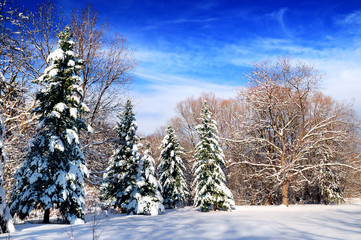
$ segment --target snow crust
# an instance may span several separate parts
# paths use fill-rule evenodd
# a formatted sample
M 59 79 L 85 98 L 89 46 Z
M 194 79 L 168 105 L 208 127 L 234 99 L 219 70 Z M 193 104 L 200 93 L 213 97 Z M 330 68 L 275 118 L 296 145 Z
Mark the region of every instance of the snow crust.
M 70 222 L 71 225 L 80 225 L 85 223 L 84 220 L 83 220 L 79 218 L 73 217 Z
M 54 106 L 54 110 L 58 110 L 56 111 L 63 112 L 65 110 L 66 106 L 64 103 L 58 103 Z
M 343 205 L 292 205 L 287 208 L 276 206 L 237 206 L 233 212 L 210 212 L 204 213 L 189 207 L 173 210 L 166 210 L 165 214 L 155 216 L 133 215 L 120 214 L 112 215 L 99 221 L 101 239 L 113 240 L 124 239 L 147 239 L 151 240 L 176 239 L 275 239 L 298 239 L 309 240 L 313 239 L 354 240 L 359 240 L 361 235 L 361 211 L 361 205 Z M 55 239 L 70 239 L 68 235 L 71 226 L 62 224 L 26 224 L 16 226 L 18 232 L 11 234 L 12 239 L 20 240 Z M 78 240 L 85 240 L 92 239 L 91 220 L 82 225 L 73 225 L 74 238 Z M 6 233 L 0 239 L 8 239 Z
M 75 66 L 75 61 L 71 60 L 70 59 L 67 65 L 68 66 L 72 67 Z
M 87 131 L 90 133 L 94 133 L 94 129 L 89 125 L 87 125 Z
M 47 60 L 48 62 L 52 60 L 63 60 L 65 56 L 64 53 L 64 51 L 63 50 L 59 48 L 60 49 L 57 49 L 48 56 Z
M 50 115 L 50 117 L 54 117 L 59 118 L 61 117 L 60 113 L 57 111 L 52 111 Z
M 64 151 L 64 146 L 61 140 L 58 136 L 53 136 L 50 138 L 49 147 L 49 151 L 54 152 L 55 149 L 58 149 L 60 151 Z
M 79 144 L 79 140 L 78 135 L 74 130 L 70 129 L 66 129 L 66 135 L 68 143 L 70 144 L 74 141 L 72 140 L 75 140 L 75 143 Z
M 75 58 L 75 54 L 74 51 L 69 50 L 65 52 L 66 54 L 70 56 L 74 56 Z
M 78 112 L 77 108 L 70 108 L 70 116 L 74 118 L 75 120 L 77 117 L 77 112 Z
M 52 69 L 48 72 L 48 74 L 51 78 L 52 77 L 56 76 L 58 73 L 58 69 L 54 69 L 56 68 Z
M 90 110 L 86 104 L 82 103 L 81 104 L 81 105 L 83 109 L 85 112 L 89 112 Z

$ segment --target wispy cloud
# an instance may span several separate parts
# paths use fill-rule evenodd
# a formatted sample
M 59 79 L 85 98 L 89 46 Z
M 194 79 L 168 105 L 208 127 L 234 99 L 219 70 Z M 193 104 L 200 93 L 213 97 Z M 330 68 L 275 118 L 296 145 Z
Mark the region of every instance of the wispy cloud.
M 314 66 L 318 70 L 325 74 L 322 80 L 320 88 L 327 94 L 332 96 L 342 102 L 353 103 L 355 110 L 361 115 L 361 82 L 360 78 L 361 74 L 361 47 L 353 45 L 339 47 L 338 46 L 320 49 L 311 47 L 302 46 L 287 40 L 280 40 L 265 39 L 261 40 L 258 40 L 248 46 L 242 45 L 236 46 L 232 46 L 233 49 L 237 48 L 242 49 L 243 52 L 247 50 L 249 54 L 243 57 L 241 56 L 230 58 L 229 63 L 243 66 L 244 64 L 251 63 L 253 58 L 264 59 L 287 55 L 300 61 Z
M 204 92 L 214 92 L 218 97 L 227 98 L 236 97 L 236 90 L 237 86 L 223 84 L 211 83 L 206 79 L 194 79 L 181 77 L 173 75 L 167 75 L 161 74 L 156 76 L 145 74 L 138 74 L 143 80 L 151 82 L 148 84 L 143 86 L 143 88 L 147 88 L 145 92 L 144 89 L 134 88 L 131 93 L 135 100 L 135 109 L 137 113 L 137 119 L 139 127 L 139 131 L 144 134 L 149 134 L 161 126 L 166 124 L 170 118 L 174 117 L 176 113 L 175 110 L 177 103 L 189 97 L 193 96 L 198 97 Z M 157 81 L 163 79 L 168 79 L 168 82 Z
M 284 55 L 287 55 L 308 64 L 314 65 L 316 69 L 326 73 L 321 84 L 321 90 L 342 102 L 349 102 L 353 103 L 356 110 L 361 114 L 361 86 L 359 78 L 361 75 L 361 48 L 354 46 L 349 46 L 348 48 L 334 47 L 320 49 L 309 46 L 299 45 L 294 43 L 290 40 L 265 38 L 255 40 L 246 44 L 226 44 L 222 47 L 218 46 L 219 49 L 217 58 L 219 62 L 223 61 L 225 65 L 232 64 L 239 68 L 239 78 L 241 76 L 246 67 L 250 67 L 253 62 Z M 163 69 L 170 69 L 179 65 L 184 67 L 192 65 L 191 58 L 179 55 L 177 56 L 178 62 L 169 62 L 164 64 L 169 66 L 165 68 L 149 69 L 143 69 L 141 73 L 136 73 L 139 77 L 149 82 L 145 92 L 132 91 L 138 101 L 138 109 L 141 114 L 140 128 L 144 133 L 149 133 L 165 122 L 175 114 L 174 110 L 176 103 L 192 95 L 198 96 L 203 92 L 208 91 L 215 92 L 217 96 L 225 98 L 235 96 L 235 90 L 239 85 L 243 85 L 245 82 L 237 84 L 228 85 L 214 79 L 202 79 L 191 77 L 183 77 L 177 74 L 169 74 Z M 158 58 L 162 56 L 169 60 L 169 56 L 164 52 L 158 54 Z M 228 79 L 223 79 L 226 84 Z M 156 56 L 153 60 L 158 61 Z M 146 59 L 151 60 L 147 57 L 143 58 Z
M 166 25 L 170 25 L 183 24 L 189 23 L 204 24 L 220 20 L 221 18 L 214 17 L 194 18 L 188 18 L 182 17 L 180 18 L 172 19 L 164 21 L 158 21 L 151 24 L 143 27 L 143 30 L 154 30 L 162 28 Z
M 360 10 L 356 10 L 358 11 L 355 11 L 346 15 L 340 16 L 336 19 L 336 22 L 343 25 L 347 25 L 354 24 L 361 25 L 361 12 Z
M 288 9 L 289 8 L 282 8 L 277 11 L 273 12 L 269 14 L 267 14 L 265 15 L 275 19 L 277 21 L 278 21 L 284 33 L 288 35 L 288 36 L 292 36 L 291 35 L 289 31 L 286 27 L 286 26 L 285 22 L 284 17 Z
M 141 84 L 135 86 L 131 93 L 136 98 L 136 108 L 138 115 L 139 128 L 144 133 L 150 133 L 174 116 L 176 104 L 190 96 L 198 96 L 203 92 L 215 92 L 216 96 L 226 98 L 236 96 L 235 90 L 240 86 L 246 85 L 246 80 L 242 74 L 251 67 L 252 63 L 280 56 L 287 56 L 315 66 L 315 68 L 325 73 L 321 86 L 321 90 L 342 102 L 353 102 L 356 110 L 361 114 L 361 86 L 359 78 L 361 74 L 361 40 L 356 36 L 342 37 L 350 30 L 354 31 L 358 27 L 352 26 L 346 30 L 340 24 L 356 25 L 361 24 L 361 10 L 336 18 L 332 16 L 335 31 L 322 30 L 311 38 L 306 37 L 300 38 L 295 36 L 303 35 L 292 29 L 292 22 L 287 22 L 292 14 L 293 8 L 280 8 L 274 11 L 253 16 L 249 13 L 256 10 L 247 10 L 239 15 L 217 16 L 206 18 L 185 16 L 172 19 L 167 19 L 154 24 L 155 26 L 174 25 L 185 23 L 215 23 L 223 18 L 234 18 L 252 26 L 270 26 L 266 29 L 267 35 L 262 31 L 247 36 L 241 31 L 236 33 L 228 32 L 229 36 L 199 38 L 201 36 L 181 36 L 181 38 L 164 39 L 153 46 L 148 46 L 139 45 L 136 52 L 136 59 L 140 62 L 136 75 Z M 277 34 L 269 34 L 273 30 L 277 31 Z M 232 31 L 238 31 L 233 25 Z

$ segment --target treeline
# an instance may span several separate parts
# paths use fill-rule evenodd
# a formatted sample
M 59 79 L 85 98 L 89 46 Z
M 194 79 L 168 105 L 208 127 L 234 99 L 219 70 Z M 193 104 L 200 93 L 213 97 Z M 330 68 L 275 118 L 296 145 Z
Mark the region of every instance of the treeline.
M 85 186 L 81 175 L 84 170 L 85 159 L 89 159 L 90 172 L 94 172 L 98 168 L 101 161 L 107 162 L 111 152 L 110 148 L 104 151 L 97 151 L 96 148 L 103 148 L 115 139 L 103 137 L 113 134 L 111 118 L 122 109 L 123 94 L 127 87 L 133 80 L 133 73 L 135 66 L 133 52 L 128 46 L 126 37 L 113 31 L 107 22 L 99 18 L 96 11 L 89 5 L 81 10 L 71 9 L 65 13 L 62 9 L 56 8 L 53 1 L 45 1 L 39 5 L 35 11 L 30 11 L 19 6 L 16 1 L 0 0 L 0 87 L 2 126 L 1 150 L 3 163 L 5 162 L 5 145 L 7 153 L 7 161 L 1 174 L 1 184 L 7 192 L 6 199 L 10 199 L 10 193 L 17 193 L 13 189 L 15 171 L 24 172 L 22 185 L 27 189 L 27 180 L 35 184 L 37 180 L 36 174 L 26 177 L 27 169 L 18 170 L 25 160 L 31 158 L 32 146 L 33 141 L 28 144 L 31 139 L 37 139 L 35 133 L 45 127 L 39 123 L 39 118 L 44 117 L 49 109 L 42 116 L 39 111 L 40 98 L 48 98 L 46 94 L 42 97 L 43 92 L 50 78 L 58 78 L 59 71 L 52 66 L 57 60 L 60 50 L 54 51 L 60 45 L 58 36 L 68 25 L 72 32 L 73 41 L 66 44 L 73 48 L 63 56 L 70 55 L 83 61 L 77 62 L 71 59 L 67 60 L 70 67 L 66 73 L 61 73 L 61 78 L 73 71 L 71 67 L 77 68 L 77 76 L 69 81 L 75 83 L 79 86 L 70 90 L 68 94 L 75 94 L 69 102 L 70 119 L 74 117 L 92 125 L 94 130 L 93 134 L 85 133 L 79 138 L 81 149 L 85 156 L 79 155 L 77 164 L 80 168 L 74 180 L 81 188 Z M 26 193 L 33 198 L 28 198 L 28 203 L 20 202 L 22 215 L 27 215 L 28 210 L 41 208 L 48 210 L 50 190 L 42 196 L 33 192 L 30 187 Z M 85 206 L 83 200 L 90 198 L 79 191 L 72 191 L 68 188 L 64 193 L 75 196 L 80 200 L 75 204 L 71 201 L 65 204 L 56 203 L 68 222 L 74 221 L 74 208 Z M 12 227 L 5 227 L 10 220 L 9 211 L 5 204 L 5 191 L 1 190 L 1 208 L 0 219 L 2 232 L 11 231 Z M 68 126 L 69 139 L 77 140 L 79 121 L 73 127 Z M 40 155 L 44 154 L 49 151 L 54 153 L 59 145 L 57 140 L 53 137 L 51 147 Z M 40 205 L 32 205 L 31 201 L 42 197 Z M 39 170 L 38 175 L 51 176 L 57 172 L 50 172 L 46 174 Z M 68 105 L 59 103 L 57 110 L 66 109 Z M 63 162 L 61 167 L 69 168 L 68 163 L 60 156 Z M 61 95 L 47 99 L 53 101 L 61 99 Z M 36 161 L 30 164 L 32 170 L 36 169 Z M 77 111 L 76 102 L 84 104 Z M 53 111 L 54 116 L 62 116 L 60 112 Z M 45 211 L 45 218 L 49 218 L 49 211 Z M 86 185 L 91 185 L 91 174 Z M 48 80 L 43 81 L 45 75 L 49 75 Z M 24 196 L 18 201 L 23 201 L 28 197 Z M 13 195 L 12 204 L 17 198 Z M 73 209 L 68 212 L 70 204 Z M 37 168 L 45 170 L 45 166 Z M 69 155 L 77 156 L 74 152 Z M 36 146 L 40 143 L 35 140 Z M 17 191 L 22 191 L 20 186 Z M 34 160 L 38 157 L 34 154 Z M 64 186 L 68 184 L 64 181 Z
M 58 47 L 58 41 L 57 34 L 68 26 L 72 29 L 75 53 L 82 61 L 82 68 L 79 73 L 82 95 L 80 100 L 88 106 L 89 111 L 83 112 L 81 117 L 94 128 L 94 134 L 87 134 L 82 139 L 82 149 L 88 161 L 91 172 L 104 171 L 103 166 L 111 154 L 112 150 L 98 151 L 107 147 L 115 136 L 112 130 L 114 117 L 122 108 L 122 104 L 125 99 L 123 94 L 134 79 L 133 73 L 136 65 L 133 50 L 129 48 L 127 38 L 123 35 L 114 31 L 107 21 L 99 18 L 97 12 L 89 5 L 82 9 L 66 9 L 58 9 L 53 1 L 45 1 L 37 6 L 36 10 L 30 11 L 21 7 L 19 2 L 0 0 L 0 96 L 3 102 L 1 108 L 4 120 L 5 129 L 4 138 L 8 153 L 7 163 L 4 167 L 5 180 L 3 185 L 8 192 L 13 186 L 13 174 L 25 158 L 28 148 L 28 142 L 35 131 L 37 115 L 31 114 L 36 105 L 35 94 L 39 87 L 33 82 L 43 75 L 45 69 L 50 66 L 49 54 Z M 93 174 L 88 178 L 90 182 L 100 182 L 92 178 Z
M 109 36 L 102 35 L 106 25 L 97 23 L 96 13 L 89 6 L 80 12 L 72 12 L 70 25 L 59 32 L 56 28 L 62 26 L 61 15 L 55 15 L 55 9 L 51 2 L 39 6 L 38 12 L 24 13 L 3 1 L 1 5 L 2 48 L 1 97 L 3 108 L 1 114 L 5 119 L 1 127 L 1 153 L 5 154 L 3 139 L 7 140 L 8 162 L 5 174 L 0 171 L 1 179 L 8 180 L 7 191 L 10 196 L 9 209 L 5 202 L 5 191 L 1 192 L 2 211 L 0 217 L 2 232 L 12 232 L 12 222 L 9 212 L 23 220 L 35 211 L 43 211 L 44 223 L 50 223 L 51 209 L 56 209 L 63 217 L 65 222 L 75 224 L 82 223 L 86 209 L 90 209 L 91 192 L 87 196 L 85 191 L 86 179 L 89 187 L 95 190 L 93 197 L 99 202 L 99 198 L 129 214 L 157 214 L 164 211 L 163 203 L 170 207 L 188 204 L 190 194 L 188 189 L 189 183 L 185 180 L 183 161 L 180 157 L 181 146 L 177 146 L 176 136 L 169 133 L 165 138 L 159 182 L 155 175 L 154 161 L 149 147 L 143 151 L 135 132 L 137 127 L 132 115 L 130 101 L 126 105 L 115 133 L 106 119 L 119 109 L 120 105 L 118 96 L 122 86 L 130 82 L 134 60 L 125 45 L 125 39 L 117 37 L 107 43 Z M 226 186 L 226 177 L 223 172 L 225 163 L 223 151 L 218 144 L 217 129 L 205 104 L 203 116 L 204 120 L 200 127 L 200 143 L 197 149 L 194 171 L 198 177 L 193 183 L 196 189 L 195 204 L 205 211 L 209 209 L 230 209 L 234 204 L 232 194 Z M 112 152 L 110 141 L 116 150 L 111 157 L 105 156 Z M 85 160 L 89 159 L 90 174 Z M 57 41 L 58 49 L 52 49 Z M 90 124 L 96 128 L 95 134 Z M 55 32 L 59 40 L 54 37 Z M 112 138 L 106 135 L 113 134 Z
M 245 74 L 249 81 L 248 86 L 240 88 L 237 92 L 237 98 L 231 99 L 220 99 L 211 93 L 207 93 L 196 99 L 192 97 L 179 103 L 176 108 L 177 116 L 170 120 L 185 150 L 184 158 L 187 160 L 189 173 L 193 161 L 194 149 L 199 139 L 195 128 L 197 124 L 203 100 L 207 100 L 215 119 L 218 123 L 220 137 L 225 155 L 228 184 L 238 204 L 269 204 L 310 203 L 339 203 L 344 201 L 344 197 L 360 197 L 360 176 L 359 172 L 360 162 L 360 124 L 358 116 L 349 105 L 340 103 L 318 90 L 322 75 L 311 66 L 293 60 L 289 58 L 280 58 L 273 61 L 268 61 L 255 64 L 250 71 Z M 163 132 L 159 130 L 149 137 L 149 141 L 159 141 Z
M 15 182 L 11 191 L 10 210 L 11 214 L 23 220 L 35 211 L 44 211 L 44 223 L 49 223 L 52 208 L 58 210 L 66 223 L 77 224 L 84 223 L 83 219 L 86 212 L 85 178 L 89 175 L 85 157 L 80 146 L 79 132 L 83 130 L 92 133 L 92 128 L 81 119 L 82 113 L 90 110 L 82 100 L 83 92 L 80 86 L 79 72 L 82 68 L 82 61 L 78 59 L 74 51 L 75 44 L 72 38 L 71 28 L 67 27 L 59 35 L 59 47 L 47 56 L 51 64 L 44 70 L 44 74 L 35 81 L 41 88 L 35 95 L 36 103 L 32 113 L 38 116 L 36 131 L 29 142 L 29 148 L 25 159 L 20 168 L 15 171 Z M 127 100 L 124 109 L 119 115 L 119 121 L 116 128 L 117 138 L 114 142 L 115 150 L 103 175 L 99 198 L 115 208 L 127 213 L 156 215 L 164 211 L 163 203 L 170 207 L 187 204 L 189 193 L 187 184 L 184 174 L 183 160 L 179 157 L 181 150 L 177 138 L 173 133 L 171 125 L 163 141 L 163 148 L 159 173 L 159 182 L 156 177 L 153 157 L 148 145 L 146 150 L 141 151 L 142 146 L 136 133 L 137 127 L 130 100 Z M 223 151 L 219 144 L 217 133 L 217 126 L 205 101 L 202 111 L 202 122 L 196 127 L 200 138 L 195 150 L 195 162 L 193 169 L 195 176 L 194 184 L 195 190 L 194 206 L 199 207 L 204 211 L 222 209 L 230 210 L 234 203 L 232 194 L 226 185 L 226 177 L 223 171 L 225 165 Z M 9 209 L 0 215 L 3 225 L 8 226 L 11 221 L 9 217 Z M 5 197 L 2 193 L 2 203 L 5 203 Z M 11 231 L 5 227 L 3 232 Z M 0 132 L 4 132 L 3 124 Z

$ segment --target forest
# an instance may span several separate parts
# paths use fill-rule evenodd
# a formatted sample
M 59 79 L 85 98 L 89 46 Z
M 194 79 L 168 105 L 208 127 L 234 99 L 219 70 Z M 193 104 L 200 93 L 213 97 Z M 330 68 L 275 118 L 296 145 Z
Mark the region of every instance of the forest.
M 352 106 L 338 101 L 322 93 L 319 87 L 323 74 L 309 64 L 285 57 L 254 63 L 248 72 L 241 73 L 248 79 L 248 85 L 239 87 L 236 98 L 226 99 L 219 98 L 212 93 L 205 93 L 198 97 L 190 97 L 178 103 L 174 117 L 152 134 L 145 136 L 137 135 L 136 115 L 132 111 L 132 103 L 126 97 L 127 88 L 135 81 L 136 59 L 126 37 L 120 33 L 115 33 L 107 22 L 98 18 L 97 12 L 89 5 L 81 10 L 71 10 L 66 13 L 56 9 L 53 2 L 45 2 L 32 12 L 20 8 L 13 3 L 0 0 L 0 89 L 2 122 L 1 135 L 1 149 L 3 169 L 1 182 L 12 214 L 23 219 L 39 211 L 47 223 L 57 208 L 68 223 L 74 223 L 87 212 L 98 207 L 105 208 L 113 207 L 132 214 L 153 214 L 164 211 L 164 206 L 172 208 L 191 204 L 204 210 L 230 209 L 235 205 L 243 205 L 336 204 L 344 202 L 344 198 L 360 197 L 360 121 Z M 5 206 L 4 192 L 1 196 L 1 221 L 8 219 Z M 176 187 L 169 183 L 172 175 L 178 175 L 174 180 Z M 166 172 L 174 168 L 173 174 Z

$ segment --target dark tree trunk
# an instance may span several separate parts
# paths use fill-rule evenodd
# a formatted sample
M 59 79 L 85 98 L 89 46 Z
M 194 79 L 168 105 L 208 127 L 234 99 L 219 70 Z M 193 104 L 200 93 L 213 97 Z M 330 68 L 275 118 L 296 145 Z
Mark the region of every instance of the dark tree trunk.
M 46 209 L 44 213 L 44 216 L 43 223 L 50 223 L 50 209 Z

